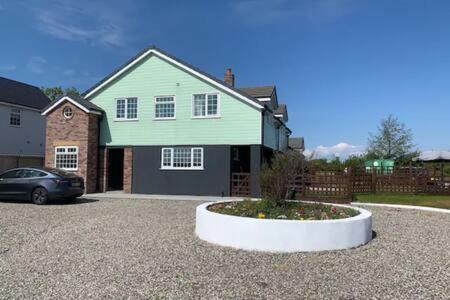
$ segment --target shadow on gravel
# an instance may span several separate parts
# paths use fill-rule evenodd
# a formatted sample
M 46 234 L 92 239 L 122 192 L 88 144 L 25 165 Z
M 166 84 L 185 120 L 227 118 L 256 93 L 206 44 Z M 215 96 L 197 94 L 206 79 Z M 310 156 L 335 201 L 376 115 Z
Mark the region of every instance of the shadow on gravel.
M 85 204 L 92 203 L 100 201 L 96 199 L 82 198 L 78 198 L 74 200 L 54 200 L 50 201 L 46 204 L 43 206 L 56 206 L 75 205 Z M 36 205 L 31 202 L 32 201 L 26 200 L 8 200 L 0 199 L 0 203 L 6 203 L 21 204 L 25 204 Z
M 74 205 L 85 204 L 92 203 L 100 201 L 96 199 L 84 198 L 78 198 L 75 200 L 70 201 L 68 200 L 55 200 L 51 201 L 46 205 Z
M 375 239 L 377 236 L 377 232 L 372 230 L 372 239 Z

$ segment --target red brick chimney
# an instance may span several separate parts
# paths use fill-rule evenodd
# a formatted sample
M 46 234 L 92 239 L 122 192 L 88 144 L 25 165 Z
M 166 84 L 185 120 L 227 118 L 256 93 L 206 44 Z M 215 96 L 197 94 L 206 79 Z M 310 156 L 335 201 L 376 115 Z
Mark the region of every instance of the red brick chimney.
M 232 87 L 234 87 L 235 81 L 234 73 L 233 75 L 232 72 L 231 68 L 228 68 L 224 76 L 224 82 L 228 85 Z

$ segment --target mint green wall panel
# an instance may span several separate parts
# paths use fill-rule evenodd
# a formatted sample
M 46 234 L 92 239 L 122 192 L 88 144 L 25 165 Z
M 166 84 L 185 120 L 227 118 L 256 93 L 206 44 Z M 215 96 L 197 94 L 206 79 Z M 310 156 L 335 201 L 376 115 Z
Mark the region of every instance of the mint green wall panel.
M 228 144 L 232 145 L 261 144 L 261 112 L 248 104 L 232 96 L 204 81 L 155 56 L 150 56 L 118 78 L 96 94 L 90 97 L 91 101 L 105 110 L 106 116 L 101 120 L 100 141 L 101 145 L 179 145 L 202 144 Z M 220 117 L 209 119 L 193 119 L 191 109 L 192 93 L 219 92 L 220 96 Z M 154 120 L 154 96 L 174 95 L 176 99 L 176 120 Z M 115 99 L 121 97 L 138 97 L 138 121 L 115 121 L 116 103 Z

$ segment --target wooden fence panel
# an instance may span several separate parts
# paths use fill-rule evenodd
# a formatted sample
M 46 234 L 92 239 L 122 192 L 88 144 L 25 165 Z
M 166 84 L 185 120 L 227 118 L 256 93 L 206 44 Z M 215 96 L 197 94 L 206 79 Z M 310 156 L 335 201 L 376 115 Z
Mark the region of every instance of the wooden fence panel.
M 412 194 L 424 193 L 435 194 L 450 194 L 450 180 L 443 177 L 438 177 L 430 174 L 426 168 L 404 167 L 399 168 L 383 169 L 350 168 L 342 170 L 316 170 L 312 168 L 305 167 L 302 171 L 293 181 L 292 187 L 295 189 L 297 198 L 338 199 L 350 199 L 352 194 L 357 193 L 389 193 Z

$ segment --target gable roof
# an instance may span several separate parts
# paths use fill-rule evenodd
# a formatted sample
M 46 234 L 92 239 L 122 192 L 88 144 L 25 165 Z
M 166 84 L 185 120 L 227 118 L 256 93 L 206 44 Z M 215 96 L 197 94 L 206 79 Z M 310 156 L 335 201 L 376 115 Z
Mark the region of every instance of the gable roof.
M 51 100 L 37 87 L 24 83 L 2 77 L 0 77 L 0 102 L 8 103 L 32 108 L 40 110 L 47 105 Z
M 150 46 L 137 54 L 120 67 L 83 93 L 83 96 L 87 99 L 109 83 L 110 82 L 118 77 L 136 64 L 150 55 L 155 55 L 164 60 L 190 73 L 195 76 L 208 82 L 226 91 L 240 99 L 259 109 L 264 109 L 264 107 L 259 101 L 248 94 L 228 85 L 224 82 L 195 67 L 160 49 L 155 46 Z
M 277 114 L 283 114 L 285 117 L 287 113 L 287 108 L 286 104 L 279 104 L 277 108 L 274 113 Z
M 255 98 L 270 98 L 274 92 L 275 88 L 276 87 L 272 85 L 270 86 L 265 86 L 249 87 L 245 87 L 239 88 L 239 90 Z
M 290 148 L 291 147 L 293 149 L 298 149 L 303 150 L 305 149 L 304 138 L 302 137 L 291 137 L 293 138 L 289 138 L 288 143 Z
M 42 115 L 46 115 L 56 107 L 62 103 L 62 102 L 66 101 L 70 102 L 79 108 L 87 113 L 101 114 L 101 113 L 105 111 L 93 103 L 82 98 L 83 97 L 73 96 L 75 95 L 68 96 L 66 95 L 55 101 L 46 106 L 43 110 Z

